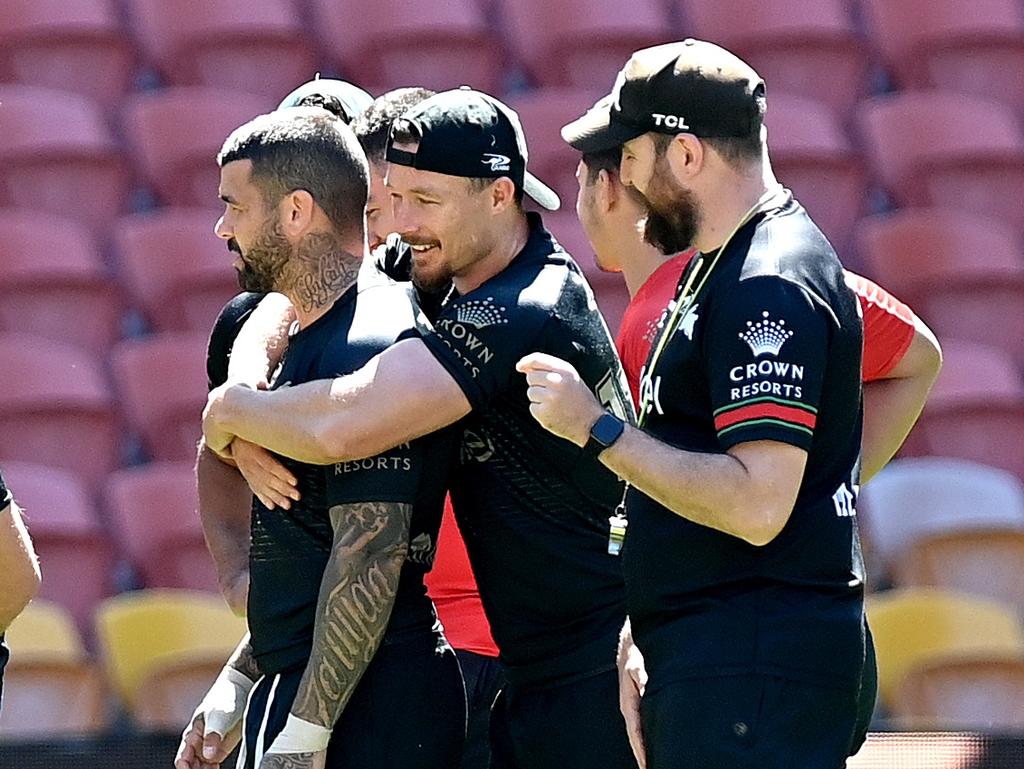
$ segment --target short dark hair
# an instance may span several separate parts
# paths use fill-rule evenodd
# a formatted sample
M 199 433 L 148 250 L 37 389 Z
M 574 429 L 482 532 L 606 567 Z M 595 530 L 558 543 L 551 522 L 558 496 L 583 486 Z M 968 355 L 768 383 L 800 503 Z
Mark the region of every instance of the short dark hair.
M 596 182 L 600 171 L 604 170 L 611 176 L 618 176 L 623 149 L 619 146 L 610 149 L 582 154 L 582 160 L 587 172 L 587 183 L 592 184 Z
M 290 192 L 301 189 L 307 191 L 340 233 L 345 234 L 363 230 L 363 212 L 368 197 L 369 181 L 367 161 L 351 129 L 331 113 L 317 107 L 295 107 L 260 116 L 238 128 L 227 138 L 217 158 L 219 166 L 245 159 L 252 161 L 251 181 L 260 189 L 266 204 L 274 205 Z
M 412 107 L 435 94 L 433 90 L 417 87 L 409 87 L 392 90 L 376 98 L 366 110 L 360 114 L 351 125 L 370 163 L 382 164 L 385 160 L 386 148 L 392 123 Z
M 762 157 L 764 146 L 762 131 L 765 99 L 761 99 L 757 101 L 759 113 L 748 134 L 740 137 L 697 137 L 701 141 L 713 149 L 729 164 L 734 167 L 743 166 Z M 655 133 L 654 138 L 657 157 L 663 156 L 674 137 L 673 134 Z

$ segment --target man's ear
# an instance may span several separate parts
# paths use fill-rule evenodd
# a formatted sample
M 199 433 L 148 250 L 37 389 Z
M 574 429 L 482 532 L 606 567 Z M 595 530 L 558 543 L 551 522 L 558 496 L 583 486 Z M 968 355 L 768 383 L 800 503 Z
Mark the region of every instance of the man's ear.
M 312 223 L 315 213 L 315 202 L 312 196 L 307 190 L 294 190 L 283 198 L 281 205 L 282 221 L 286 234 L 297 238 L 308 229 Z
M 506 210 L 510 207 L 515 206 L 515 201 L 516 191 L 514 182 L 508 177 L 500 177 L 493 182 L 489 188 L 490 200 L 493 213 L 499 213 Z
M 610 173 L 605 169 L 601 169 L 598 174 L 594 182 L 595 188 L 595 192 L 594 197 L 600 213 L 607 214 L 616 204 L 618 200 L 617 180 L 613 179 Z
M 687 133 L 681 133 L 674 136 L 665 152 L 670 166 L 679 181 L 687 181 L 701 171 L 706 159 L 706 149 L 703 143 L 694 135 Z

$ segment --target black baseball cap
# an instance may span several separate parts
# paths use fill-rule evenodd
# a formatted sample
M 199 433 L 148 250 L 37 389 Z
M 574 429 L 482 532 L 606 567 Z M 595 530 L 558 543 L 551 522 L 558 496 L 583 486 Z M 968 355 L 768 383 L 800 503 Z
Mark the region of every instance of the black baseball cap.
M 473 178 L 511 178 L 515 185 L 547 210 L 558 210 L 560 203 L 558 194 L 526 170 L 528 155 L 525 137 L 518 115 L 510 108 L 491 96 L 465 87 L 439 93 L 410 108 L 394 125 L 407 124 L 419 138 L 416 153 L 393 148 L 394 124 L 386 152 L 386 159 L 391 163 L 449 175 Z
M 597 152 L 614 148 L 647 132 L 674 134 L 683 132 L 706 138 L 744 137 L 759 129 L 765 110 L 765 84 L 754 69 L 726 49 L 705 41 L 688 39 L 636 51 L 618 74 L 612 93 L 600 101 L 583 116 L 562 128 L 562 138 L 581 152 Z
M 290 93 L 282 100 L 277 109 L 299 106 L 321 106 L 333 113 L 346 123 L 350 123 L 372 103 L 373 97 L 366 91 L 346 81 L 334 79 L 322 79 L 318 77 L 301 85 Z

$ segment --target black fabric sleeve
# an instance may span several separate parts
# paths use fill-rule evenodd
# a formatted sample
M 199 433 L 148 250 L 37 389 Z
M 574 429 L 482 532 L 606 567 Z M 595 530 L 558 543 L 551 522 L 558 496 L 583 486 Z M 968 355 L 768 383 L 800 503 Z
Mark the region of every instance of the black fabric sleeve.
M 824 375 L 829 356 L 831 317 L 829 310 L 800 287 L 778 276 L 760 276 L 741 281 L 734 289 L 719 296 L 712 308 L 704 330 L 703 348 L 718 439 L 724 450 L 743 442 L 759 440 L 780 441 L 809 451 L 813 440 Z
M 401 444 L 376 456 L 354 461 L 340 462 L 327 467 L 327 506 L 365 502 L 380 502 L 415 503 L 425 463 L 428 459 L 424 440 L 420 439 L 409 443 Z
M 212 390 L 227 381 L 230 355 L 235 340 L 241 328 L 265 295 L 260 293 L 243 292 L 231 299 L 222 309 L 217 318 L 211 331 L 208 343 L 206 363 L 209 389 Z
M 514 367 L 524 355 L 539 350 L 539 335 L 551 315 L 538 306 L 519 304 L 501 297 L 469 295 L 451 302 L 437 319 L 432 330 L 423 337 L 425 344 L 457 382 L 474 409 L 484 407 L 518 375 Z

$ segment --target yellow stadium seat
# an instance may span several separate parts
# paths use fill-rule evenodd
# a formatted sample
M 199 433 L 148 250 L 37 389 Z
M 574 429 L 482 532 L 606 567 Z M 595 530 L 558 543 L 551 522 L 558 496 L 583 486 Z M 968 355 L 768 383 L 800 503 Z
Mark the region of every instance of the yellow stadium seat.
M 116 596 L 101 603 L 96 614 L 97 634 L 110 683 L 133 712 L 138 698 L 140 687 L 153 672 L 172 662 L 200 657 L 219 657 L 223 665 L 246 631 L 246 621 L 233 615 L 220 596 L 210 593 L 168 589 L 137 591 Z
M 73 617 L 63 606 L 53 602 L 37 599 L 32 602 L 13 622 L 6 632 L 6 641 L 15 660 L 22 662 L 41 661 L 82 662 L 86 656 L 83 644 Z
M 980 656 L 1014 658 L 1024 656 L 1024 630 L 1013 608 L 996 601 L 966 594 L 927 588 L 888 591 L 871 597 L 867 601 L 867 614 L 874 637 L 878 661 L 880 698 L 884 704 L 891 707 L 901 682 L 910 670 L 920 664 L 940 659 L 975 658 Z

